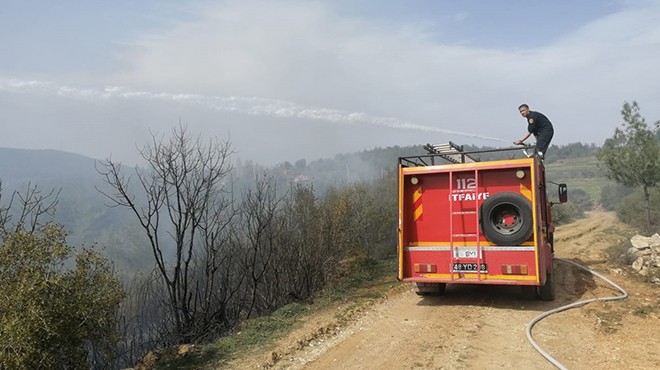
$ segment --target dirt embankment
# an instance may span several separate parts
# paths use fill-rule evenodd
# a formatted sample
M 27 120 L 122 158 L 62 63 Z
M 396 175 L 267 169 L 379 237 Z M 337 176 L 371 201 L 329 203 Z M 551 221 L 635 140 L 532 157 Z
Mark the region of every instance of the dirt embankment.
M 485 368 L 554 369 L 553 365 L 536 352 L 526 339 L 525 329 L 528 323 L 542 312 L 580 300 L 616 295 L 616 291 L 600 280 L 567 264 L 556 261 L 557 298 L 554 302 L 526 301 L 521 298 L 517 287 L 452 285 L 447 287 L 447 295 L 439 297 L 418 297 L 408 285 L 391 293 L 388 297 L 355 315 L 355 319 L 336 328 L 335 310 L 307 317 L 301 327 L 279 342 L 277 347 L 232 364 L 230 368 L 315 369 L 461 369 Z M 536 340 L 549 354 L 569 369 L 643 369 L 660 368 L 660 291 L 652 285 L 644 283 L 625 271 L 608 264 L 607 248 L 628 230 L 617 222 L 614 213 L 592 212 L 589 217 L 558 229 L 555 235 L 557 257 L 571 259 L 608 277 L 628 291 L 631 297 L 624 301 L 594 303 L 550 316 L 535 326 L 533 333 Z

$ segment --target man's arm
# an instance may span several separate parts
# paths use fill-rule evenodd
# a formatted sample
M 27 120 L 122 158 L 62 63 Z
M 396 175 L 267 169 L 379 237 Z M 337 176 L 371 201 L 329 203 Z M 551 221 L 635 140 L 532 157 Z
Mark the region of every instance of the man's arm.
M 531 132 L 527 132 L 525 136 L 519 140 L 514 142 L 515 145 L 523 145 L 525 140 L 531 135 Z

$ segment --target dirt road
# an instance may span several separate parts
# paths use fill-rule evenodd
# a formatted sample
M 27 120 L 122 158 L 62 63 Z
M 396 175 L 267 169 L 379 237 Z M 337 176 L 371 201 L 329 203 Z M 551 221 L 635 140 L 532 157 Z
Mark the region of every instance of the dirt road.
M 535 369 L 551 369 L 556 368 L 537 353 L 527 340 L 525 329 L 530 320 L 548 310 L 584 299 L 617 295 L 616 291 L 600 280 L 569 265 L 556 261 L 557 298 L 554 302 L 526 301 L 521 298 L 517 287 L 448 285 L 446 297 L 419 297 L 407 285 L 355 316 L 354 320 L 336 329 L 332 323 L 335 311 L 309 318 L 304 325 L 279 343 L 277 349 L 240 365 L 245 368 L 300 369 Z M 611 279 L 628 291 L 630 298 L 624 301 L 593 303 L 548 317 L 535 326 L 533 333 L 536 340 L 547 352 L 569 369 L 660 369 L 660 289 L 644 283 L 607 263 L 607 249 L 624 230 L 611 213 L 593 212 L 587 218 L 560 228 L 555 235 L 557 257 L 570 259 L 595 270 Z

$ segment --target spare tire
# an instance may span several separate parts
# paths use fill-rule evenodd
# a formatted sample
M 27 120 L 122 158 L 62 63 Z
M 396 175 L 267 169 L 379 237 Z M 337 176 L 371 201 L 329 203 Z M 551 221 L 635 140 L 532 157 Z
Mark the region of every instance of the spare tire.
M 480 208 L 480 223 L 482 231 L 487 240 L 497 245 L 518 245 L 528 240 L 532 236 L 533 228 L 532 207 L 530 201 L 525 198 L 520 194 L 512 192 L 501 192 L 489 197 L 483 202 Z

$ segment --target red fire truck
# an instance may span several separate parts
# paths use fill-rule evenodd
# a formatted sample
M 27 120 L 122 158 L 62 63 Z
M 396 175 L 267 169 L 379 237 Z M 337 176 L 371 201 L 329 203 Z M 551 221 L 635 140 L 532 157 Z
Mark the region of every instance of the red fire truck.
M 552 202 L 548 200 L 544 165 L 542 159 L 535 155 L 503 160 L 478 161 L 476 156 L 494 152 L 520 151 L 519 147 L 490 150 L 464 151 L 462 146 L 451 143 L 425 146 L 429 154 L 399 158 L 398 182 L 399 188 L 398 256 L 399 260 L 398 280 L 415 283 L 417 295 L 444 294 L 446 284 L 480 284 L 519 285 L 527 298 L 538 297 L 544 300 L 554 300 L 553 257 L 554 253 L 553 242 Z M 567 202 L 567 185 L 552 183 L 558 187 L 559 203 Z

